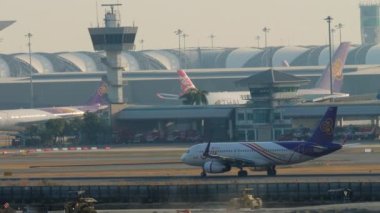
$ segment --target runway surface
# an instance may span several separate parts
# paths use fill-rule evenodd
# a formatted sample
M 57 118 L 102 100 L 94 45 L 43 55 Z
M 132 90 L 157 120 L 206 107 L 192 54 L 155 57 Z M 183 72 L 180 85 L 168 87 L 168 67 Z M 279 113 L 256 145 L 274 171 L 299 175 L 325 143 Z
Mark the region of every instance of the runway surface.
M 43 182 L 63 183 L 68 184 L 80 182 L 110 184 L 129 184 L 156 183 L 156 184 L 181 182 L 192 183 L 198 183 L 240 181 L 270 182 L 308 181 L 308 182 L 329 180 L 334 181 L 344 180 L 349 181 L 380 181 L 380 145 L 363 145 L 346 148 L 337 152 L 321 158 L 300 164 L 278 167 L 278 177 L 267 177 L 265 172 L 249 171 L 249 178 L 236 178 L 237 170 L 222 174 L 210 175 L 206 178 L 199 178 L 200 168 L 188 166 L 179 161 L 181 155 L 190 145 L 186 144 L 178 145 L 151 146 L 146 147 L 140 146 L 113 148 L 109 150 L 96 150 L 35 153 L 15 153 L 0 155 L 0 172 L 7 176 L 1 176 L 1 185 L 7 184 L 16 185 L 22 182 L 34 185 Z M 363 152 L 370 147 L 371 152 Z

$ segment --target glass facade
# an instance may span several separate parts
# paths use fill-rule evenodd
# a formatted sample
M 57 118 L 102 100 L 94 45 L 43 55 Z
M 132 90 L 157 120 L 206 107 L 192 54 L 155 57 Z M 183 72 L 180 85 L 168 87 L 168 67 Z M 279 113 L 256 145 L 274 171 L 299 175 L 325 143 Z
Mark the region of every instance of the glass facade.
M 110 44 L 117 44 L 130 43 L 134 43 L 135 38 L 136 34 L 105 34 L 107 35 L 101 34 L 92 34 L 91 37 L 93 44 L 97 45 Z
M 380 12 L 379 14 L 380 6 L 377 4 L 371 4 L 369 5 L 361 5 L 360 7 L 361 19 L 360 17 L 361 25 L 362 42 L 366 44 L 370 44 L 379 43 L 380 41 Z

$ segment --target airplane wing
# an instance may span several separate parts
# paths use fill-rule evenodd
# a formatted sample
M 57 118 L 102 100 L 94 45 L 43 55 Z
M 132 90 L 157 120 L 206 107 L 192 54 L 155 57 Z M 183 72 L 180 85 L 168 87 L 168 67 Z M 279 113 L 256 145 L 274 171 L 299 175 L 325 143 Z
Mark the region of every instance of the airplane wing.
M 349 97 L 349 94 L 347 93 L 335 93 L 331 95 L 327 95 L 319 97 L 312 99 L 312 102 L 321 102 L 327 100 L 341 98 L 345 97 Z
M 215 159 L 224 164 L 228 164 L 228 165 L 236 167 L 244 167 L 249 166 L 253 167 L 256 165 L 255 162 L 251 161 L 246 159 L 234 158 L 229 157 L 215 154 L 210 153 L 210 149 L 211 141 L 209 141 L 203 154 L 204 157 L 210 159 Z
M 175 94 L 163 93 L 158 93 L 156 94 L 158 98 L 166 100 L 178 100 L 180 96 Z
M 215 159 L 224 164 L 227 164 L 231 166 L 240 168 L 241 167 L 254 167 L 256 166 L 255 162 L 247 160 L 248 159 L 243 159 L 227 157 L 219 155 L 210 155 L 206 157 L 210 159 Z

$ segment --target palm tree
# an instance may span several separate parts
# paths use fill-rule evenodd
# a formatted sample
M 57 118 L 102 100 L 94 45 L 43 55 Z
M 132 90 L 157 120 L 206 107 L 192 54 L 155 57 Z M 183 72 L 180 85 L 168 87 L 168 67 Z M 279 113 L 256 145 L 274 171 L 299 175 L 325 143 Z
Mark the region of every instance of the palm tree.
M 179 97 L 182 99 L 183 104 L 188 105 L 208 105 L 208 103 L 207 96 L 208 92 L 204 90 L 199 90 L 195 88 L 191 88 L 193 89 L 189 89 L 186 93 Z

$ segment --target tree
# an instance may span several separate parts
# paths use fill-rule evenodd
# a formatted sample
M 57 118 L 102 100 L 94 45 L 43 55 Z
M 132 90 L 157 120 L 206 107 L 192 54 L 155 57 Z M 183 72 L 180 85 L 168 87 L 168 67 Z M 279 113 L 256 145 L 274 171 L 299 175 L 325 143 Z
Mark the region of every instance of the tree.
M 182 99 L 182 103 L 186 105 L 207 105 L 208 103 L 207 96 L 208 92 L 204 90 L 199 90 L 195 88 L 191 88 L 193 89 L 189 89 L 186 93 L 179 97 Z
M 54 137 L 54 139 L 53 143 L 63 143 L 64 131 L 66 125 L 66 121 L 65 120 L 61 118 L 62 119 L 54 119 L 48 120 L 45 124 L 46 134 L 49 135 L 49 134 Z
M 110 133 L 110 127 L 106 120 L 102 118 L 100 118 L 97 114 L 93 113 L 86 112 L 84 115 L 83 120 L 83 124 L 81 130 L 82 135 L 84 136 L 83 141 L 83 142 L 87 143 L 91 143 L 93 144 L 98 142 L 98 139 L 102 139 L 104 142 L 106 139 L 106 135 Z

